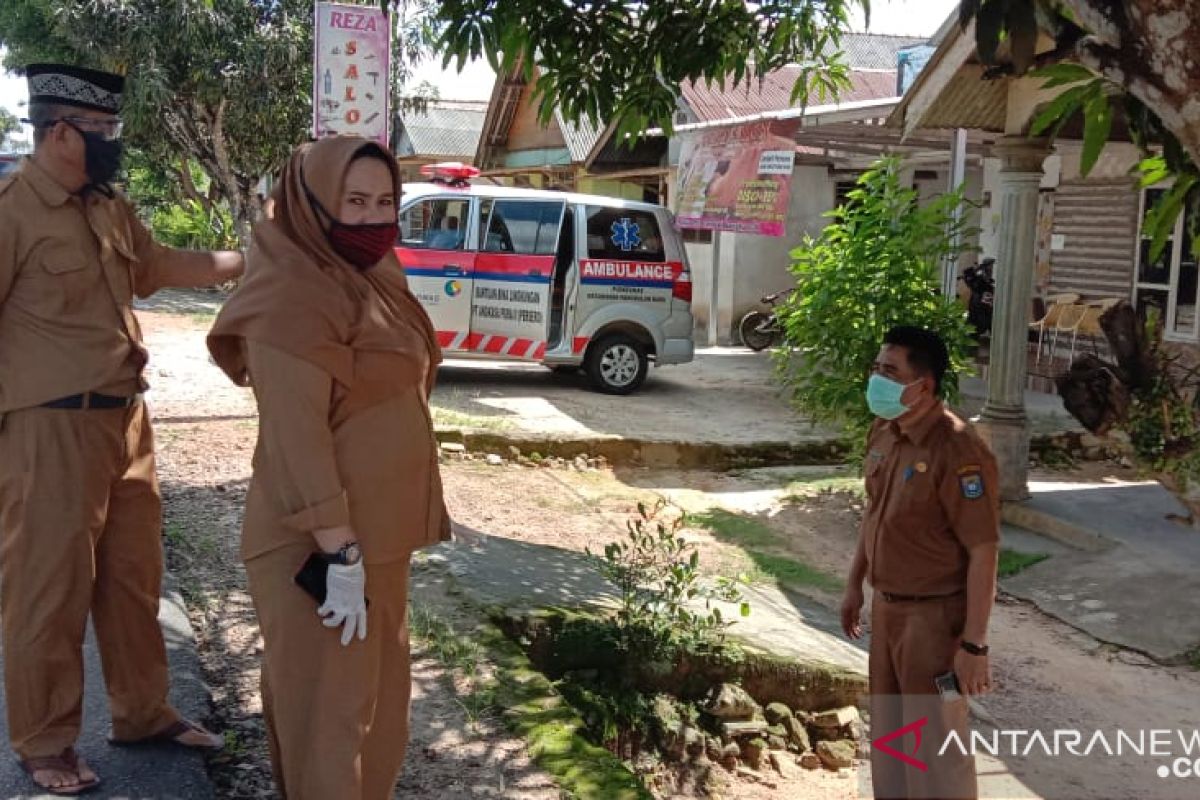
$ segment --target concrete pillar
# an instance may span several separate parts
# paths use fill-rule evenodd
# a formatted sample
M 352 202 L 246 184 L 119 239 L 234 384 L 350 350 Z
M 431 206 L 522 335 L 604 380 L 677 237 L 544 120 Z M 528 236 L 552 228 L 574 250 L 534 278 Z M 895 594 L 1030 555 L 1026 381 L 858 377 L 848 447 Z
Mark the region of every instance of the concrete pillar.
M 1000 225 L 997 236 L 996 288 L 990 347 L 988 399 L 976 425 L 997 458 L 1001 482 L 1000 490 L 1003 501 L 1020 501 L 1028 498 L 1027 478 L 1029 451 L 1029 432 L 1024 400 L 1027 372 L 1027 340 L 1034 277 L 1038 192 L 1042 174 L 1042 163 L 1049 152 L 1047 140 L 1007 135 L 996 143 L 992 154 L 1001 161 L 996 204 L 1000 212 Z

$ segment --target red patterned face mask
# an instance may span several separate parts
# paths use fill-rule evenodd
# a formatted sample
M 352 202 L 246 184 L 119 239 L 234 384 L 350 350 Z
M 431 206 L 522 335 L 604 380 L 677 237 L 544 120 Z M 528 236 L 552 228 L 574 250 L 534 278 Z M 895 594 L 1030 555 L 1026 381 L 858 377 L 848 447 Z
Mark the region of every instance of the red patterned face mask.
M 398 235 L 399 227 L 397 222 L 366 224 L 348 224 L 333 220 L 328 233 L 330 244 L 337 253 L 359 269 L 364 270 L 374 266 L 380 262 L 394 245 Z

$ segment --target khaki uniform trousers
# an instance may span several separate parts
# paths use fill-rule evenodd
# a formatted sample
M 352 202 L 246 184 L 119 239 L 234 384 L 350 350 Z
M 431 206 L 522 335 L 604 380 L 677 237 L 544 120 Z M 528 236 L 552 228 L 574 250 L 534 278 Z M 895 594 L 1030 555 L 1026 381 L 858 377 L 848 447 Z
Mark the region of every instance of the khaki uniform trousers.
M 287 800 L 389 800 L 402 767 L 407 746 L 411 684 L 407 609 L 408 559 L 367 566 L 368 638 L 343 647 L 340 642 L 341 629 L 326 628 L 317 614 L 317 603 L 292 580 L 314 548 L 310 541 L 301 541 L 247 560 L 246 565 L 250 592 L 254 601 L 264 641 L 262 695 L 275 781 L 281 796 Z
M 962 742 L 969 743 L 967 701 L 943 702 L 935 686 L 935 678 L 952 669 L 966 615 L 966 593 L 934 600 L 886 602 L 878 591 L 872 599 L 869 664 L 870 682 L 871 736 L 873 740 L 925 718 L 929 721 L 921 731 L 921 743 L 917 758 L 928 764 L 928 771 L 919 770 L 873 747 L 871 753 L 872 776 L 875 798 L 923 800 L 971 800 L 978 797 L 974 758 L 963 754 L 954 744 L 940 758 L 936 755 L 951 730 L 957 730 Z M 912 734 L 889 743 L 892 748 L 913 754 L 914 738 Z
M 0 419 L 0 624 L 3 630 L 4 674 L 10 741 L 20 758 L 55 755 L 76 741 L 81 726 L 84 670 L 82 649 L 90 610 L 96 634 L 110 703 L 114 738 L 139 739 L 163 730 L 179 717 L 167 704 L 168 672 L 163 634 L 157 620 L 163 565 L 160 504 L 149 415 L 140 399 L 130 409 L 82 410 L 31 408 L 8 413 Z

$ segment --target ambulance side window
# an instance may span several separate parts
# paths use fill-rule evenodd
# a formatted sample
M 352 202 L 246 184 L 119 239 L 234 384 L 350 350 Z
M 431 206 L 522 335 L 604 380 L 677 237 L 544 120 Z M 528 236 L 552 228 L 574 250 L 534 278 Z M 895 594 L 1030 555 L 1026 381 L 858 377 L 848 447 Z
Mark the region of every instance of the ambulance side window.
M 661 263 L 666 261 L 664 244 L 657 220 L 653 213 L 638 210 L 589 206 L 587 210 L 587 233 L 588 255 L 591 259 L 636 261 Z
M 486 235 L 481 249 L 486 252 L 506 253 L 526 255 L 553 255 L 556 251 L 559 228 L 563 212 L 563 205 L 559 203 L 507 200 L 496 200 L 493 204 L 489 215 Z
M 431 198 L 417 203 L 400 213 L 400 239 L 399 246 L 407 248 L 441 250 L 463 250 L 468 227 L 469 199 Z

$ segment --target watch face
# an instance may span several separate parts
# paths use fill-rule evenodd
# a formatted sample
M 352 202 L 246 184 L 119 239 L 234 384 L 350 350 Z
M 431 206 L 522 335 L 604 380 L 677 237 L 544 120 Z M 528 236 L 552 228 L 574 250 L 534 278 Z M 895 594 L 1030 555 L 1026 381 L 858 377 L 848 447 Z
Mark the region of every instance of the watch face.
M 356 564 L 361 560 L 361 551 L 360 546 L 356 543 L 345 545 L 341 552 L 343 563 L 348 566 Z

